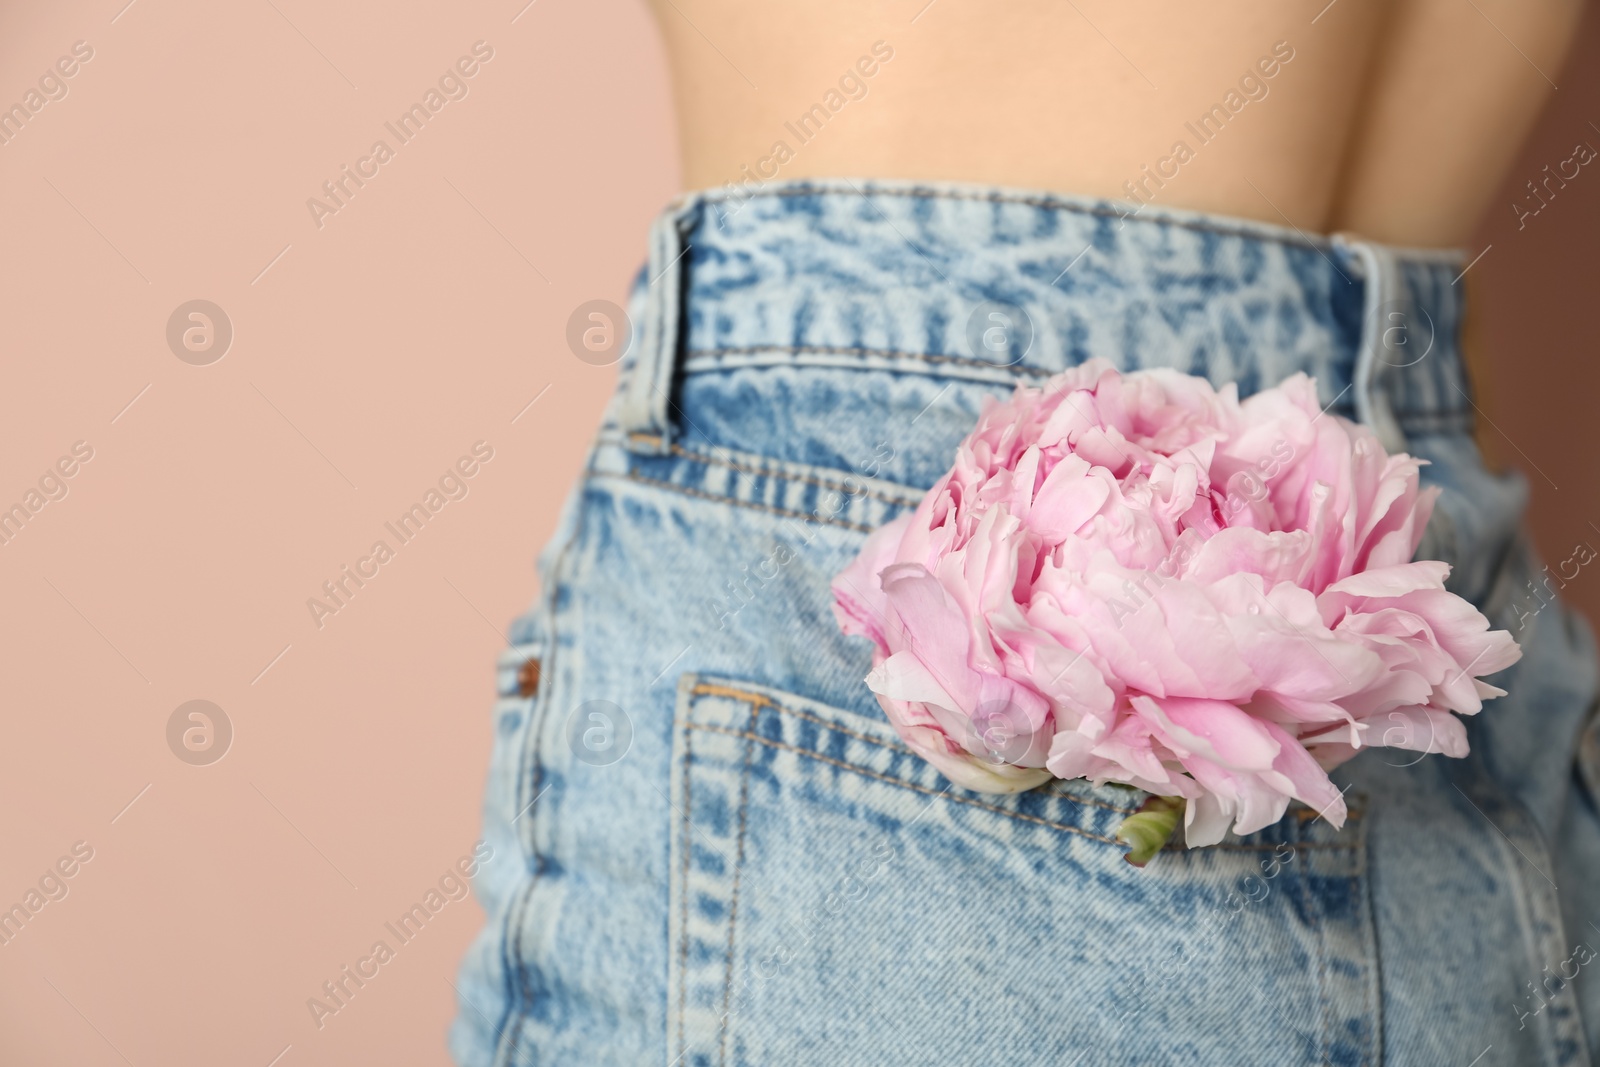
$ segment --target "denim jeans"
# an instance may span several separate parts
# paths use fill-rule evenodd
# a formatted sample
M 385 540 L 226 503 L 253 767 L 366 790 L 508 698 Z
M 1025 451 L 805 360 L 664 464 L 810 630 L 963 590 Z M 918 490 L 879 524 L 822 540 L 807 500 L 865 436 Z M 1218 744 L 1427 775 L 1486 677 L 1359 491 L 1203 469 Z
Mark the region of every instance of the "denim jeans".
M 1399 250 L 1241 221 L 998 189 L 825 181 L 683 197 L 658 221 L 632 302 L 633 344 L 586 470 L 541 561 L 542 591 L 503 656 L 484 834 L 498 856 L 476 884 L 489 918 L 463 966 L 452 1049 L 461 1064 L 854 1065 L 906 1064 L 1487 1065 L 1589 1063 L 1600 982 L 1586 967 L 1600 943 L 1600 738 L 1590 727 L 1597 686 L 1592 635 L 1558 600 L 1520 530 L 1527 489 L 1521 476 L 1486 471 L 1472 437 L 1476 409 L 1458 350 L 1461 256 Z M 1451 563 L 1450 586 L 1519 638 L 1524 659 L 1490 681 L 1510 691 L 1469 722 L 1469 758 L 1378 748 L 1335 772 L 1353 815 L 1342 832 L 1301 807 L 1267 830 L 1203 849 L 1168 848 L 1143 871 L 1127 865 L 1112 832 L 1143 795 L 1075 780 L 1003 797 L 955 788 L 899 741 L 864 684 L 871 649 L 837 631 L 828 585 L 873 528 L 911 508 L 946 468 L 984 401 L 1097 355 L 1132 370 L 1168 366 L 1252 393 L 1300 370 L 1315 375 L 1328 410 L 1371 423 L 1388 445 L 1428 459 L 1423 479 L 1444 489 L 1420 554 Z

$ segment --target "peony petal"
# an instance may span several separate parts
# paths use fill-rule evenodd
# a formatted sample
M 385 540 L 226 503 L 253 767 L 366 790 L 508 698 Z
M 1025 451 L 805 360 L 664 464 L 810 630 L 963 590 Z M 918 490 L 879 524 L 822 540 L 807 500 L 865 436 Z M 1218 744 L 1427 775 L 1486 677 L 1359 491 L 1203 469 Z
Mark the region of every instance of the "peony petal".
M 1107 477 L 1091 477 L 1091 464 L 1076 455 L 1068 455 L 1050 471 L 1033 502 L 1033 508 L 1027 519 L 1028 526 L 1047 542 L 1056 543 L 1075 533 L 1100 510 L 1112 493 L 1114 487 Z
M 1181 751 L 1199 756 L 1229 770 L 1253 771 L 1270 769 L 1279 752 L 1279 744 L 1269 731 L 1270 724 L 1258 721 L 1235 705 L 1224 701 L 1169 697 L 1159 701 L 1139 694 L 1129 701 L 1164 742 Z
M 1295 737 L 1276 724 L 1263 722 L 1264 727 L 1279 743 L 1280 749 L 1270 772 L 1261 776 L 1268 785 L 1300 801 L 1315 810 L 1335 828 L 1342 828 L 1347 812 L 1343 795 L 1329 778 L 1326 772 L 1306 750 Z
M 871 532 L 854 561 L 833 579 L 834 614 L 843 633 L 870 637 L 880 648 L 885 648 L 884 627 L 887 605 L 879 577 L 882 570 L 893 563 L 901 541 L 912 520 L 912 515 L 905 515 Z
M 1392 709 L 1375 719 L 1369 732 L 1369 743 L 1375 746 L 1398 748 L 1427 753 L 1438 753 L 1455 758 L 1462 758 L 1469 754 L 1469 744 L 1465 727 L 1460 719 L 1444 711 L 1424 706 L 1410 706 Z

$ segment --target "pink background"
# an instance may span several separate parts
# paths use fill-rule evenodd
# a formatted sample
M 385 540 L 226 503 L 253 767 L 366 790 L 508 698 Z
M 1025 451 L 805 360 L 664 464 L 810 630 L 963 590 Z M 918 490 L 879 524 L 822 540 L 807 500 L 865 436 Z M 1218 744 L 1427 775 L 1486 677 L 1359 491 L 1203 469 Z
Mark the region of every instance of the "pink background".
M 319 1031 L 305 1003 L 474 846 L 490 736 L 493 666 L 505 626 L 535 595 L 532 558 L 549 533 L 616 372 L 577 361 L 564 343 L 568 314 L 591 298 L 622 300 L 652 216 L 678 186 L 663 57 L 641 3 L 466 2 L 441 11 L 286 0 L 223 6 L 188 0 L 107 0 L 90 5 L 13 5 L 0 19 L 0 104 L 18 98 L 79 39 L 95 54 L 0 153 L 0 192 L 12 206 L 0 270 L 0 330 L 7 378 L 0 394 L 0 507 L 17 502 L 78 440 L 95 454 L 0 553 L 5 699 L 0 761 L 0 908 L 19 900 L 79 840 L 95 854 L 0 953 L 0 1058 L 11 1064 L 442 1063 L 456 962 L 483 918 L 474 902 L 451 903 Z M 1494 386 L 1487 443 L 1531 474 L 1538 541 L 1553 560 L 1596 533 L 1594 297 L 1600 178 L 1588 171 L 1518 233 L 1510 191 L 1600 133 L 1600 25 L 1591 14 L 1579 57 L 1472 250 L 1493 246 L 1474 270 Z M 305 601 L 356 559 L 477 440 L 493 446 L 494 459 L 336 615 L 314 626 Z M 479 39 L 494 58 L 336 214 L 314 225 L 305 202 L 370 144 Z M 164 339 L 172 310 L 197 297 L 219 303 L 235 328 L 227 356 L 206 367 L 180 362 Z M 182 763 L 166 745 L 168 716 L 192 698 L 220 704 L 236 732 L 225 758 L 206 767 Z M 1600 604 L 1600 580 L 1586 571 L 1569 592 L 1592 611 Z

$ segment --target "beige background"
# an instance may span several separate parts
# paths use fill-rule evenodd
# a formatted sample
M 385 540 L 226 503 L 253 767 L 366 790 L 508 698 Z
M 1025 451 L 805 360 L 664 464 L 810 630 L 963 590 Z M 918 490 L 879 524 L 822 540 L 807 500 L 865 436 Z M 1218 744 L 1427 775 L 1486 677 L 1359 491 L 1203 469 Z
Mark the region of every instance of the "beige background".
M 452 903 L 319 1032 L 305 1002 L 474 845 L 490 733 L 493 663 L 505 625 L 536 593 L 532 568 L 615 375 L 574 359 L 563 340 L 568 314 L 590 298 L 623 299 L 651 217 L 677 186 L 664 67 L 644 6 L 627 0 L 466 2 L 442 12 L 415 5 L 96 0 L 95 4 L 11 5 L 0 16 L 0 105 L 19 98 L 80 39 L 95 55 L 0 153 L 0 194 L 10 206 L 0 269 L 0 507 L 20 501 L 50 465 L 83 440 L 95 455 L 0 553 L 4 686 L 0 759 L 0 908 L 20 899 L 74 842 L 87 841 L 95 855 L 0 953 L 0 1061 L 22 1065 L 441 1063 L 456 963 L 482 917 L 474 902 Z M 1496 391 L 1488 400 L 1496 452 L 1530 470 L 1540 544 L 1553 559 L 1596 532 L 1594 308 L 1600 177 L 1588 171 L 1520 233 L 1508 205 L 1491 214 L 1473 251 L 1493 246 L 1473 271 Z M 336 615 L 315 626 L 305 604 L 480 439 L 495 458 Z M 320 230 L 305 205 L 397 117 L 481 38 L 495 57 Z M 1593 17 L 1552 112 L 1512 172 L 1515 188 L 1600 133 L 1600 28 Z M 206 367 L 180 362 L 164 340 L 172 310 L 197 297 L 220 304 L 235 328 L 226 357 Z M 225 758 L 207 767 L 184 764 L 166 746 L 168 716 L 191 698 L 220 704 L 236 732 Z M 1600 581 L 1586 571 L 1570 591 L 1593 610 Z

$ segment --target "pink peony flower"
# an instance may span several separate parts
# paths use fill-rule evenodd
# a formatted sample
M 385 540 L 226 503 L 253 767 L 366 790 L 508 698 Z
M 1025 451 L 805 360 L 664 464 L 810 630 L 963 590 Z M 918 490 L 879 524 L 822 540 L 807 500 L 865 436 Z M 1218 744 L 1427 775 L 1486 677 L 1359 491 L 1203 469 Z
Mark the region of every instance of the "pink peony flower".
M 1462 757 L 1469 749 L 1461 719 L 1504 692 L 1477 679 L 1515 663 L 1521 650 L 1467 602 L 1443 588 L 1447 564 L 1412 559 L 1438 490 L 1419 490 L 1419 459 L 1386 454 L 1370 430 L 1319 410 L 1314 382 L 1302 374 L 1239 403 L 1235 390 L 1166 369 L 1123 374 L 1096 359 L 987 407 L 949 471 L 914 511 L 872 533 L 857 559 L 834 579 L 835 613 L 843 632 L 872 639 L 876 651 L 867 683 L 906 742 L 956 784 L 990 793 L 1027 790 L 1053 777 L 1124 783 L 1160 796 L 1184 798 L 1185 839 L 1191 848 L 1270 826 L 1295 798 L 1342 826 L 1346 804 L 1326 772 L 1364 747 L 1390 746 Z

